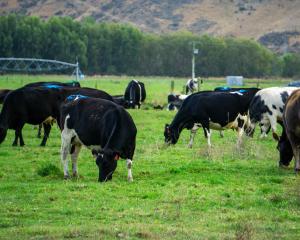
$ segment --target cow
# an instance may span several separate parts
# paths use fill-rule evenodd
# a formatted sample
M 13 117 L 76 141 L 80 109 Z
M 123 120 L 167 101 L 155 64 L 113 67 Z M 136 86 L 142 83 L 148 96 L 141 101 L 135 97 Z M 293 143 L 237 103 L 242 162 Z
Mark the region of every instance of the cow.
M 24 87 L 31 87 L 48 86 L 52 85 L 56 86 L 73 87 L 77 87 L 77 88 L 81 87 L 80 83 L 77 81 L 73 81 L 64 83 L 55 81 L 50 81 L 52 82 L 35 82 L 24 85 Z
M 71 87 L 81 87 L 80 83 L 77 81 L 72 81 L 64 83 L 55 81 L 50 81 L 52 82 L 35 82 L 24 85 L 24 87 L 34 87 L 45 86 L 49 87 L 52 86 L 54 88 L 58 87 L 56 86 Z M 38 128 L 38 132 L 37 137 L 40 138 L 41 138 L 41 132 L 43 124 L 40 124 Z M 50 124 L 52 124 L 51 122 Z
M 193 94 L 186 98 L 170 125 L 166 123 L 164 134 L 166 143 L 176 144 L 179 138 L 181 131 L 185 128 L 194 130 L 195 124 L 202 127 L 207 136 L 208 146 L 211 147 L 211 142 L 210 137 L 211 133 L 210 129 L 222 130 L 229 129 L 236 129 L 238 132 L 238 147 L 240 147 L 244 128 L 248 122 L 247 117 L 247 113 L 250 102 L 255 94 L 256 90 L 252 90 L 241 93 L 237 91 L 231 92 L 226 92 L 204 91 Z
M 249 91 L 254 92 L 252 91 L 256 92 L 260 90 L 259 88 L 236 88 L 222 87 L 218 87 L 214 89 L 214 91 L 225 92 L 236 92 L 236 91 L 240 93 L 245 93 Z M 190 148 L 192 148 L 195 136 L 198 129 L 201 128 L 201 124 L 196 123 L 192 128 L 191 131 L 190 138 L 188 146 Z M 219 133 L 221 138 L 225 137 L 224 136 L 223 130 L 220 130 Z M 204 134 L 207 139 L 207 137 L 206 130 L 205 132 L 204 130 Z M 187 95 L 182 95 L 185 96 Z
M 262 133 L 260 137 L 262 138 L 266 136 L 269 128 L 271 127 L 272 135 L 275 140 L 280 140 L 276 132 L 277 122 L 282 122 L 283 111 L 285 103 L 290 94 L 294 91 L 298 89 L 294 87 L 272 87 L 266 88 L 261 90 L 257 92 L 250 104 L 248 113 L 250 122 L 247 130 L 246 128 L 246 134 L 252 137 L 256 124 L 259 123 Z
M 45 146 L 48 137 L 54 120 L 59 120 L 59 113 L 60 105 L 69 95 L 76 94 L 80 94 L 112 101 L 112 97 L 104 91 L 88 88 L 65 87 L 52 84 L 39 87 L 23 87 L 9 93 L 5 99 L 0 116 L 0 144 L 4 141 L 8 129 L 15 129 L 15 138 L 12 146 L 18 146 L 18 138 L 20 141 L 20 147 L 25 145 L 22 134 L 22 129 L 25 124 L 26 123 L 34 125 L 43 124 L 45 132 L 40 146 Z
M 286 102 L 283 114 L 283 130 L 282 135 L 279 140 L 277 147 L 280 153 L 280 157 L 279 166 L 288 166 L 294 155 L 295 161 L 295 171 L 297 174 L 300 170 L 300 89 L 293 92 L 289 97 Z
M 99 169 L 99 174 L 98 181 L 101 182 L 112 180 L 112 176 L 117 166 L 117 161 L 121 158 L 126 159 L 128 171 L 128 181 L 133 181 L 131 169 L 133 157 L 135 149 L 137 129 L 129 113 L 122 107 L 110 101 L 82 96 L 69 97 L 62 105 L 61 110 L 60 126 L 61 130 L 61 160 L 64 167 L 64 179 L 69 178 L 67 155 L 71 153 L 73 176 L 78 176 L 77 163 L 78 155 L 82 146 L 83 145 L 91 149 Z
M 0 89 L 0 104 L 3 104 L 5 97 L 13 90 L 7 89 Z
M 140 108 L 142 101 L 143 103 L 146 97 L 146 92 L 145 88 L 144 83 L 141 82 L 136 80 L 131 80 L 133 81 L 130 81 L 125 91 L 124 98 L 128 103 L 128 108 L 136 108 L 136 107 Z
M 182 104 L 184 100 L 184 99 L 188 97 L 188 95 L 178 94 L 169 94 L 167 98 L 168 102 L 167 109 L 169 111 L 178 110 Z
M 198 79 L 196 78 L 192 79 L 190 79 L 186 82 L 185 89 L 185 94 L 188 95 L 189 95 L 197 91 L 198 91 Z

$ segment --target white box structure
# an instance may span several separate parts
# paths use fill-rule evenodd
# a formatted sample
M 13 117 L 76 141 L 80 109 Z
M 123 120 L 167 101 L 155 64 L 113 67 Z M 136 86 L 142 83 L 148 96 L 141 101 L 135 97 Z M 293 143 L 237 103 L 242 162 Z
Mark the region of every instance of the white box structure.
M 227 76 L 226 79 L 227 85 L 230 86 L 236 85 L 238 86 L 242 86 L 243 84 L 243 76 Z

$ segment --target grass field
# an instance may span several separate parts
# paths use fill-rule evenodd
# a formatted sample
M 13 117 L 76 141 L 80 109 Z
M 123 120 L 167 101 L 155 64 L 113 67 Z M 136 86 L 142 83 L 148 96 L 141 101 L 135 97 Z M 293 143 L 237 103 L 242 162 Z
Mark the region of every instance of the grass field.
M 184 130 L 176 146 L 166 147 L 164 144 L 163 131 L 165 123 L 170 123 L 176 112 L 150 110 L 152 104 L 166 104 L 166 97 L 170 90 L 170 78 L 137 78 L 145 83 L 147 92 L 146 105 L 140 110 L 129 110 L 138 128 L 137 145 L 134 159 L 132 184 L 127 182 L 127 171 L 125 161 L 120 162 L 111 182 L 101 184 L 97 182 L 98 170 L 90 152 L 86 149 L 82 150 L 78 161 L 79 179 L 64 180 L 60 160 L 60 133 L 57 127 L 53 127 L 46 147 L 39 147 L 40 139 L 36 138 L 37 130 L 26 124 L 23 134 L 26 146 L 22 147 L 12 147 L 14 132 L 10 130 L 7 137 L 0 147 L 0 239 L 182 239 L 300 239 L 300 176 L 295 176 L 292 165 L 287 169 L 278 168 L 278 153 L 276 149 L 276 142 L 270 137 L 260 140 L 257 132 L 253 139 L 244 138 L 244 145 L 241 151 L 236 150 L 236 133 L 230 130 L 225 131 L 225 138 L 220 138 L 218 133 L 214 132 L 212 138 L 213 150 L 208 154 L 206 141 L 201 130 L 197 134 L 193 149 L 187 149 L 189 132 Z M 131 77 L 111 77 L 89 77 L 81 82 L 82 86 L 96 87 L 112 94 L 122 94 Z M 4 75 L 0 78 L 0 88 L 16 88 L 33 81 L 66 81 L 71 78 L 64 76 L 46 76 Z M 217 86 L 226 85 L 223 79 L 206 79 L 201 89 L 211 89 Z M 260 82 L 261 87 L 286 84 L 285 80 L 265 80 Z M 186 79 L 174 79 L 176 92 L 180 92 Z M 256 86 L 257 80 L 247 80 L 246 86 Z

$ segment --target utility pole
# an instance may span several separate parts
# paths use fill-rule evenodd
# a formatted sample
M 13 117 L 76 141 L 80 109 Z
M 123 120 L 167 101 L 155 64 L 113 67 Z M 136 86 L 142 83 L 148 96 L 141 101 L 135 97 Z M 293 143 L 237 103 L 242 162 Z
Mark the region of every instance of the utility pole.
M 192 78 L 194 81 L 195 77 L 195 55 L 198 54 L 199 50 L 195 48 L 195 46 L 196 42 L 194 41 L 193 40 L 192 45 L 193 49 L 191 50 L 193 51 L 192 54 Z

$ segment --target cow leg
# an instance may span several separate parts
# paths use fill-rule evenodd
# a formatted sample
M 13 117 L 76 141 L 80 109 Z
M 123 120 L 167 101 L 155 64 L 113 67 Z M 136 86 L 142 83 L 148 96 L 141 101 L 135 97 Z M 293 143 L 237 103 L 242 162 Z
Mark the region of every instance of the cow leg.
M 78 173 L 77 162 L 78 156 L 81 149 L 81 145 L 72 145 L 74 146 L 74 150 L 71 154 L 72 164 L 72 169 L 73 177 L 78 177 Z
M 13 142 L 12 146 L 17 146 L 18 145 L 18 141 L 19 135 L 16 129 L 15 131 L 15 138 Z
M 38 132 L 37 137 L 40 138 L 41 138 L 42 124 L 39 124 L 38 127 Z
M 237 148 L 240 149 L 242 144 L 242 138 L 244 131 L 243 127 L 238 127 L 237 131 L 238 133 L 238 135 Z
M 71 146 L 71 136 L 67 132 L 65 128 L 62 132 L 61 139 L 62 143 L 61 144 L 61 160 L 64 170 L 64 179 L 68 179 L 69 178 L 68 167 L 68 161 L 67 157 L 69 152 L 70 152 Z
M 270 121 L 272 133 L 273 138 L 277 141 L 279 141 L 279 137 L 276 132 L 277 124 L 277 119 L 275 119 L 274 117 L 270 119 Z
M 224 137 L 224 133 L 223 130 L 220 130 L 219 134 L 220 132 L 220 137 L 223 138 Z
M 44 136 L 42 141 L 40 145 L 41 146 L 45 146 L 51 130 L 51 124 L 43 123 L 44 132 Z
M 15 133 L 15 137 L 14 141 L 12 145 L 15 146 L 19 145 L 18 144 L 18 139 L 20 139 L 20 146 L 24 146 L 25 145 L 24 142 L 22 134 L 22 129 L 24 125 L 23 123 L 22 125 L 20 125 L 17 129 L 16 127 Z
M 128 181 L 131 182 L 133 181 L 132 173 L 131 169 L 132 165 L 132 160 L 131 159 L 127 159 L 126 162 L 127 167 L 128 171 Z
M 19 129 L 19 134 L 20 142 L 20 146 L 24 146 L 25 145 L 22 134 L 22 131 L 23 125 L 22 128 Z
M 196 125 L 195 124 L 191 130 L 190 136 L 190 140 L 188 146 L 190 148 L 192 148 L 195 136 L 197 131 L 199 127 Z

